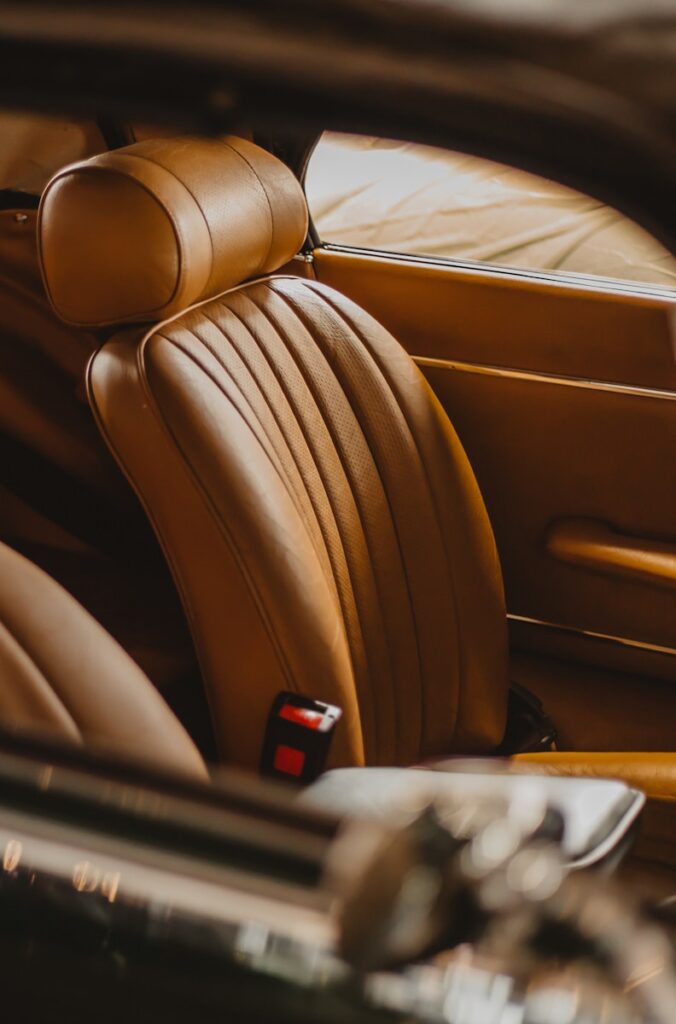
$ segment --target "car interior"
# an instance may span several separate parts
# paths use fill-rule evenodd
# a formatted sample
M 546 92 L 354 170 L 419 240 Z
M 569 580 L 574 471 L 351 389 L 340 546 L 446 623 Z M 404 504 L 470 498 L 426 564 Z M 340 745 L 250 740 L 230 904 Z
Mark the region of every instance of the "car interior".
M 676 478 L 668 470 L 676 441 L 673 297 L 664 287 L 401 253 L 319 238 L 302 185 L 306 159 L 291 167 L 253 138 L 201 138 L 6 115 L 0 198 L 0 441 L 2 445 L 0 715 L 3 727 L 51 735 L 199 779 L 225 765 L 257 772 L 271 709 L 280 692 L 327 703 L 342 712 L 324 765 L 343 794 L 386 790 L 387 778 L 368 771 L 426 766 L 451 757 L 509 758 L 515 770 L 622 780 L 650 798 L 641 852 L 653 878 L 676 870 L 671 807 L 676 799 L 673 716 L 676 705 Z

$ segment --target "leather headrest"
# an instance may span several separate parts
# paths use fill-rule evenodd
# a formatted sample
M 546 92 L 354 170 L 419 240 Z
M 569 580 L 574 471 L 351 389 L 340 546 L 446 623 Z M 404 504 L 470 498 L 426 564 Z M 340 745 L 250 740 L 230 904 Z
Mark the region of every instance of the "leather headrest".
M 289 169 L 272 155 L 249 142 L 233 137 L 223 140 L 184 138 L 141 142 L 64 168 L 48 183 L 42 198 L 37 229 L 44 284 L 54 309 L 64 322 L 88 327 L 163 320 L 199 301 L 214 296 L 249 278 L 275 271 L 300 250 L 307 232 L 307 209 L 302 189 Z

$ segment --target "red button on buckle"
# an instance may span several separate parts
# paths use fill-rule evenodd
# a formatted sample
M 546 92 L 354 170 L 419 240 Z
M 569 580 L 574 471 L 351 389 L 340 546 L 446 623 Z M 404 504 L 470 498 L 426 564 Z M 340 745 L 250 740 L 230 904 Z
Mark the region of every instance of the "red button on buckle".
M 283 705 L 279 712 L 279 717 L 293 722 L 310 729 L 318 729 L 322 722 L 324 717 L 323 713 L 312 709 L 288 704 Z
M 318 777 L 324 769 L 333 733 L 342 713 L 339 707 L 287 691 L 281 691 L 274 700 L 268 717 L 261 755 L 260 770 L 262 775 L 284 779 L 288 782 L 308 784 Z
M 296 777 L 301 777 L 305 761 L 305 752 L 285 745 L 278 745 L 275 751 L 273 763 L 274 769 L 282 773 Z

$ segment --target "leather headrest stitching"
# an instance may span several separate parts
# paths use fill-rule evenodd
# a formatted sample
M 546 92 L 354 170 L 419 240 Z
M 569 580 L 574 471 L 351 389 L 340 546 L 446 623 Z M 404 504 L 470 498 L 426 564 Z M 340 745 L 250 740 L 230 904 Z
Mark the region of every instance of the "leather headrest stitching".
M 298 252 L 307 234 L 307 209 L 302 189 L 289 169 L 269 153 L 247 141 L 232 137 L 222 140 L 183 138 L 142 142 L 65 167 L 47 184 L 40 206 L 37 232 L 44 285 L 55 312 L 66 322 L 79 326 L 95 327 L 166 319 L 195 303 L 214 296 L 254 276 L 275 271 Z

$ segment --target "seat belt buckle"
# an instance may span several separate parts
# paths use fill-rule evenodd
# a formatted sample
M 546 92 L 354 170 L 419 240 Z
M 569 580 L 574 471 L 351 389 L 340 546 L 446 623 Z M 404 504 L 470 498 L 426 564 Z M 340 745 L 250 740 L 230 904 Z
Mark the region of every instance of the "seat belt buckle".
M 305 784 L 314 781 L 324 769 L 335 728 L 342 715 L 342 711 L 339 707 L 289 692 L 280 692 L 274 701 L 267 722 L 259 771 L 265 776 Z
M 512 681 L 508 697 L 508 714 L 506 732 L 501 744 L 495 752 L 502 756 L 510 756 L 514 754 L 556 750 L 558 735 L 555 725 L 545 711 L 541 700 L 526 688 Z

